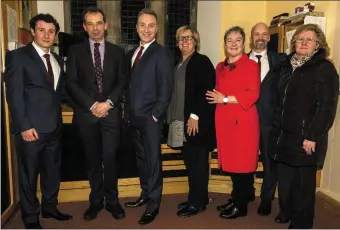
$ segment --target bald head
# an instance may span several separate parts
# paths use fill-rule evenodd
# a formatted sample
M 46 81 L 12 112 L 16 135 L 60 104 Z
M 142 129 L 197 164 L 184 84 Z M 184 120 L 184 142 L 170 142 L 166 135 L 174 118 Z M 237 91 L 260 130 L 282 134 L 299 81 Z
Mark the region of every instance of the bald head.
M 251 32 L 251 36 L 250 41 L 251 49 L 259 53 L 267 49 L 267 43 L 269 42 L 270 38 L 269 30 L 268 26 L 264 23 L 263 22 L 259 22 L 252 27 Z

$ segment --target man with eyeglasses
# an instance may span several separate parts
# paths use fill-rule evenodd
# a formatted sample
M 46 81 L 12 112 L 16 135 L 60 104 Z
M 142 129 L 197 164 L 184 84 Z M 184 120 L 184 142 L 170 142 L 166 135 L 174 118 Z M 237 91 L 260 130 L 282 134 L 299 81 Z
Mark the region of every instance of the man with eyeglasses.
M 71 47 L 68 58 L 67 73 L 67 88 L 70 95 L 75 103 L 73 122 L 77 124 L 82 142 L 87 163 L 87 170 L 91 191 L 89 198 L 90 206 L 85 212 L 83 218 L 86 220 L 96 219 L 97 215 L 104 207 L 116 219 L 121 219 L 125 217 L 125 213 L 119 203 L 118 192 L 117 162 L 117 150 L 120 144 L 121 134 L 120 128 L 122 119 L 121 112 L 120 100 L 127 82 L 125 58 L 125 53 L 124 49 L 105 40 L 105 31 L 108 26 L 105 15 L 101 9 L 94 7 L 86 9 L 83 15 L 83 26 L 89 37 L 85 42 Z
M 275 163 L 268 156 L 268 144 L 274 111 L 276 107 L 277 83 L 278 85 L 279 75 L 272 70 L 284 59 L 285 55 L 267 50 L 267 46 L 270 39 L 269 28 L 265 23 L 259 22 L 253 26 L 251 31 L 250 44 L 252 51 L 248 54 L 249 58 L 258 63 L 261 79 L 261 84 L 259 100 L 256 103 L 260 119 L 260 149 L 264 175 L 261 190 L 261 203 L 258 209 L 258 214 L 262 216 L 271 214 L 271 202 L 274 198 L 277 182 Z M 276 222 L 280 222 L 277 218 Z
M 126 207 L 138 207 L 147 204 L 146 209 L 138 223 L 144 225 L 153 221 L 157 215 L 160 207 L 163 184 L 162 176 L 161 145 L 161 137 L 164 118 L 171 98 L 174 82 L 173 75 L 173 62 L 169 50 L 157 43 L 155 39 L 158 29 L 157 20 L 157 16 L 154 11 L 147 9 L 143 9 L 138 15 L 138 19 L 136 27 L 140 40 L 140 45 L 134 49 L 128 52 L 127 56 L 130 66 L 130 83 L 126 93 L 127 97 L 127 103 L 125 106 L 128 112 L 125 118 L 129 120 L 132 128 L 133 137 L 142 192 L 137 200 L 126 203 Z

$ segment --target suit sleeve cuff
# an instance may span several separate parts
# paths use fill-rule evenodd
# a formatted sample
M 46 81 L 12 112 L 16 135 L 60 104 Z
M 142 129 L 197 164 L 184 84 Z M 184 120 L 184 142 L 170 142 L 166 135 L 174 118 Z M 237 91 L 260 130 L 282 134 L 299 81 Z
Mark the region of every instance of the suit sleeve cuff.
M 191 118 L 195 120 L 199 120 L 199 117 L 195 114 L 191 113 L 190 116 Z
M 90 108 L 90 112 L 93 108 L 98 102 L 95 102 Z

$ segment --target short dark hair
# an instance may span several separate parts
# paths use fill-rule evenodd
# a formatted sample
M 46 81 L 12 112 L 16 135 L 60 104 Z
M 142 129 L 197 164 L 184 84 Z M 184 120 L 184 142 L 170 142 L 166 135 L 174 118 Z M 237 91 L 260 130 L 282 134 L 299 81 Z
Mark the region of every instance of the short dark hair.
M 55 27 L 56 33 L 56 34 L 60 31 L 60 27 L 58 22 L 57 21 L 52 15 L 48 14 L 39 14 L 30 19 L 29 23 L 31 30 L 32 28 L 35 32 L 35 28 L 38 21 L 43 21 L 47 23 L 53 23 Z
M 224 39 L 224 44 L 226 44 L 227 37 L 230 33 L 235 32 L 237 32 L 241 34 L 243 41 L 243 45 L 245 42 L 245 34 L 244 29 L 239 26 L 234 26 L 230 28 L 225 32 Z
M 83 12 L 83 23 L 85 23 L 85 15 L 88 13 L 100 13 L 103 17 L 103 21 L 106 22 L 106 18 L 105 14 L 103 10 L 97 7 L 90 7 L 86 8 Z
M 153 10 L 146 8 L 142 9 L 138 14 L 138 18 L 137 16 L 138 20 L 140 16 L 144 14 L 146 14 L 151 15 L 155 17 L 157 23 L 158 18 L 157 20 L 157 15 Z

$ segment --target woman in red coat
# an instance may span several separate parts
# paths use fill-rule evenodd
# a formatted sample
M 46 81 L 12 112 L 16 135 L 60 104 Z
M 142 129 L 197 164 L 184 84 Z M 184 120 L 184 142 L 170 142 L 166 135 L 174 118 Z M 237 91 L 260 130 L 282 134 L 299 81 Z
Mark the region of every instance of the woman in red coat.
M 232 198 L 228 200 L 227 204 L 221 205 L 216 208 L 221 211 L 220 218 L 230 219 L 247 215 L 247 205 L 250 200 L 254 199 L 254 173 L 256 170 L 258 162 L 259 142 L 259 122 L 258 113 L 255 104 L 259 97 L 260 83 L 260 74 L 256 62 L 250 60 L 244 52 L 245 36 L 244 30 L 237 26 L 227 30 L 224 37 L 225 50 L 228 57 L 225 61 L 219 63 L 216 68 L 216 89 L 213 91 L 208 91 L 206 95 L 210 103 L 217 104 L 215 116 L 218 155 L 219 165 L 223 171 L 228 172 L 231 176 L 233 184 Z

